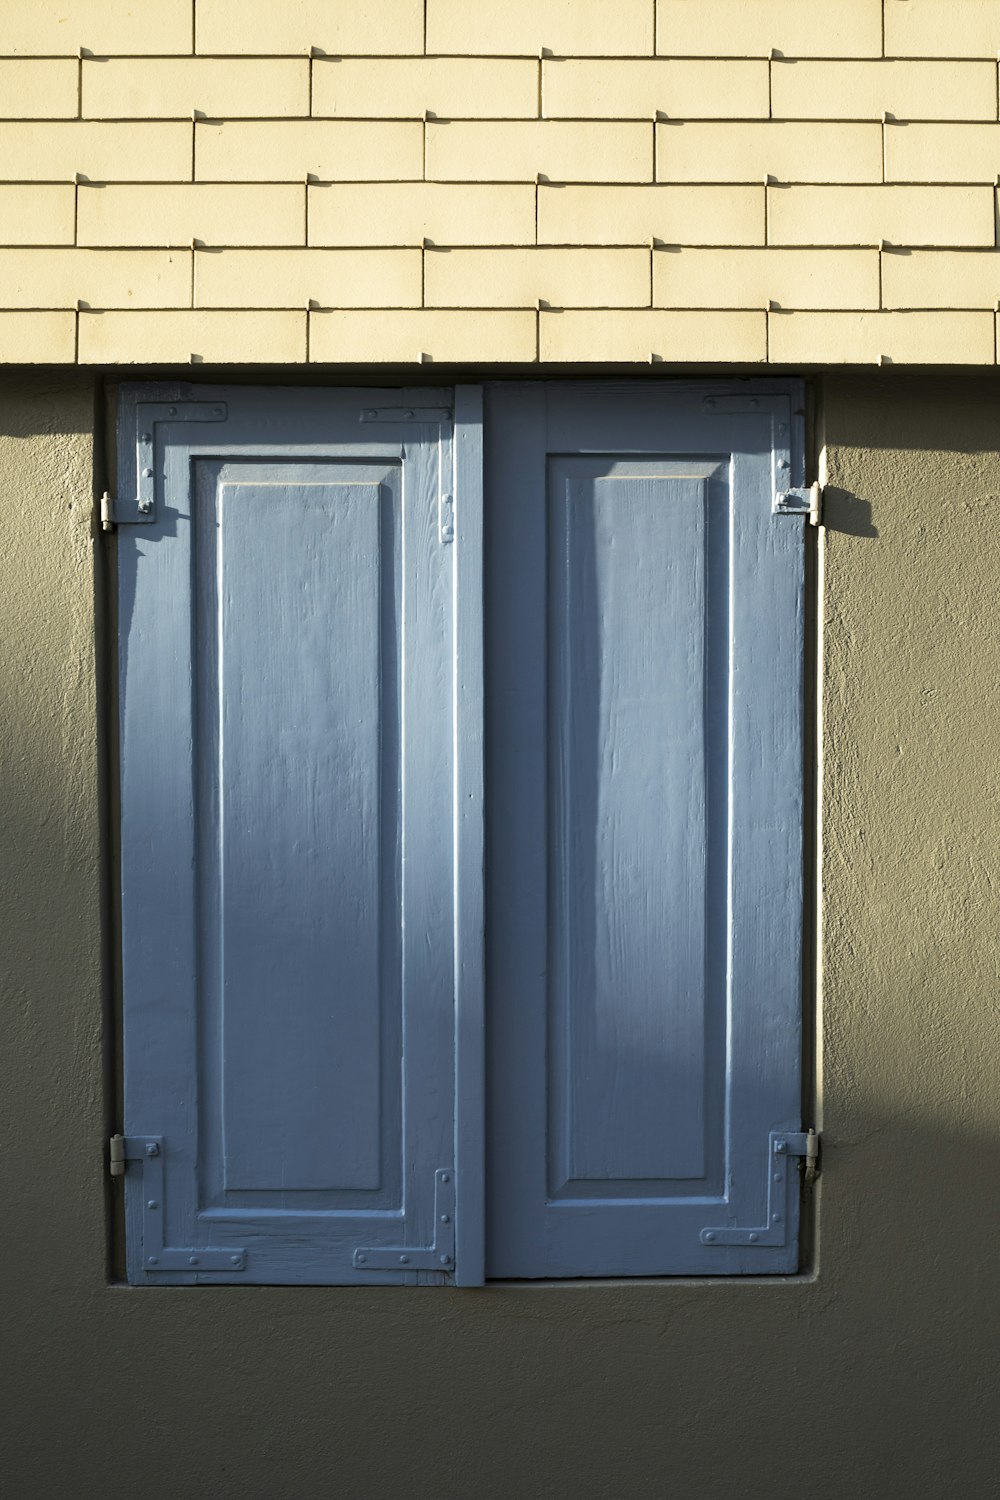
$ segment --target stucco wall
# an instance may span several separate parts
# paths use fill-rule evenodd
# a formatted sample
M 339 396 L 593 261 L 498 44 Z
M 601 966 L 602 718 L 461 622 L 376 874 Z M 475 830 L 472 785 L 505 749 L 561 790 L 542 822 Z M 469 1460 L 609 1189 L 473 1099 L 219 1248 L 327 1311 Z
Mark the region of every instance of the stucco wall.
M 1000 8 L 990 0 L 572 0 L 59 0 L 5 0 L 0 45 L 0 363 L 414 363 L 473 359 L 516 364 L 564 361 L 995 365 L 1000 269 L 994 216 L 1000 153 Z
M 817 1276 L 788 1283 L 495 1286 L 481 1291 L 217 1288 L 134 1290 L 108 1284 L 103 1146 L 108 1122 L 100 888 L 94 554 L 90 519 L 93 398 L 86 384 L 22 377 L 0 387 L 0 638 L 2 1007 L 3 1334 L 0 1479 L 10 1500 L 206 1496 L 237 1500 L 407 1494 L 425 1500 L 677 1496 L 684 1500 L 987 1496 L 996 1492 L 996 1175 L 1000 1121 L 996 1084 L 996 593 L 1000 483 L 995 385 L 985 380 L 935 381 L 884 376 L 822 382 L 830 489 L 824 555 L 823 1171 Z

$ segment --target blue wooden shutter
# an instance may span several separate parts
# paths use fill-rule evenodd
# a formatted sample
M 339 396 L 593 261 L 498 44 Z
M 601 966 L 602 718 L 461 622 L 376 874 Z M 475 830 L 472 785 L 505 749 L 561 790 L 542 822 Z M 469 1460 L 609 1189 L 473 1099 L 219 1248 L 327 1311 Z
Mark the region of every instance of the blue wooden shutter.
M 127 1252 L 132 1282 L 439 1283 L 456 1278 L 456 1212 L 462 1282 L 481 1280 L 481 859 L 478 421 L 475 392 L 459 393 L 461 424 L 454 440 L 451 391 L 381 392 L 129 387 L 120 396 L 118 521 Z
M 798 1183 L 785 1148 L 800 1125 L 803 712 L 803 522 L 771 511 L 775 490 L 803 480 L 798 388 L 771 382 L 747 389 L 657 385 L 510 385 L 489 391 L 486 428 L 487 750 L 488 1276 L 553 1277 L 793 1271 L 797 1267 Z

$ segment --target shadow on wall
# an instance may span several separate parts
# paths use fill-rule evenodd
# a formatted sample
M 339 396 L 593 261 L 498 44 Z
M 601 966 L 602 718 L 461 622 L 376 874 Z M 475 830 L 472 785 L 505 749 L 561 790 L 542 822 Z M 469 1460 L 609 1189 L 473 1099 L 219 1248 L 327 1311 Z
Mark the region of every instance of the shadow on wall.
M 4 1405 L 11 1430 L 3 1466 L 13 1494 L 64 1496 L 101 1491 L 108 1453 L 95 1437 L 113 1400 L 121 1424 L 115 1447 L 116 1493 L 160 1499 L 201 1491 L 208 1462 L 217 1500 L 293 1495 L 317 1500 L 340 1489 L 368 1498 L 405 1493 L 415 1500 L 585 1500 L 746 1497 L 750 1500 L 843 1500 L 846 1495 L 912 1500 L 994 1494 L 996 1465 L 996 1205 L 988 1187 L 1000 1162 L 998 1134 L 921 1114 L 918 1104 L 864 1091 L 856 1012 L 842 1011 L 833 1045 L 853 1052 L 858 1076 L 831 1089 L 821 1196 L 820 1276 L 814 1282 L 509 1284 L 473 1291 L 337 1288 L 102 1290 L 100 1263 L 79 1249 L 101 1231 L 94 1130 L 83 1162 L 73 1149 L 26 1179 L 24 1232 L 9 1239 L 9 1283 L 19 1286 L 6 1329 L 18 1356 Z M 21 1053 L 22 1113 L 39 1131 L 70 1126 L 80 1138 L 81 1103 L 73 1075 L 64 1079 L 71 1102 L 47 1113 L 44 1057 Z M 804 1392 L 822 1415 L 803 1444 L 789 1436 L 789 1410 Z M 927 1062 L 899 1045 L 894 1072 Z M 875 1005 L 869 1049 L 887 1042 Z M 44 1441 L 51 1410 L 59 1411 L 59 1443 Z M 414 1381 L 414 1348 L 435 1379 Z
M 90 372 L 61 368 L 50 373 L 33 370 L 27 375 L 23 373 L 16 378 L 9 373 L 0 374 L 0 437 L 26 438 L 38 435 L 66 436 L 90 433 L 90 424 L 82 423 L 78 393 L 95 389 L 95 377 Z M 26 390 L 31 392 L 26 400 Z
M 925 373 L 886 368 L 878 372 L 841 370 L 817 376 L 823 404 L 823 440 L 830 450 L 870 450 L 967 455 L 995 454 L 1000 447 L 1000 415 L 990 420 L 987 413 L 993 404 L 1000 413 L 1000 384 L 993 373 Z
M 823 491 L 822 521 L 825 529 L 860 538 L 876 538 L 879 534 L 873 522 L 871 503 L 845 489 L 828 484 Z

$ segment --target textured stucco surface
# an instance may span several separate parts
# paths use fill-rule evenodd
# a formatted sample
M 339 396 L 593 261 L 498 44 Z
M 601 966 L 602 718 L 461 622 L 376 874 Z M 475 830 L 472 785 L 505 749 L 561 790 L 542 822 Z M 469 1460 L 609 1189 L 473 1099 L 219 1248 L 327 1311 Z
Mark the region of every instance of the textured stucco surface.
M 32 376 L 0 385 L 0 683 L 3 789 L 0 805 L 0 931 L 4 1338 L 0 1481 L 11 1500 L 319 1497 L 517 1500 L 676 1496 L 680 1500 L 990 1497 L 995 1492 L 998 1316 L 994 1177 L 1000 1156 L 996 1021 L 997 631 L 1000 389 L 988 378 L 941 382 L 884 375 L 826 380 L 822 402 L 831 486 L 824 549 L 823 998 L 825 1151 L 817 1275 L 791 1283 L 496 1287 L 477 1292 L 333 1289 L 129 1289 L 108 1285 L 102 1150 L 106 1124 L 95 651 L 95 546 L 91 534 L 93 396 L 87 385 Z

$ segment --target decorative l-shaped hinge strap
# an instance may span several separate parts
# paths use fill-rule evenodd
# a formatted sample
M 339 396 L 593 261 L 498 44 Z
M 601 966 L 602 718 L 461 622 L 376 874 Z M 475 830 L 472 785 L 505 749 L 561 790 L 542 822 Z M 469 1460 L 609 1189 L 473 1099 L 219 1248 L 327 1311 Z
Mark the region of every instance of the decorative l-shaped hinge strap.
M 788 1207 L 795 1174 L 789 1169 L 789 1158 L 804 1158 L 807 1169 L 814 1168 L 818 1158 L 819 1138 L 814 1129 L 806 1132 L 771 1131 L 769 1138 L 767 1211 L 765 1224 L 751 1227 L 711 1227 L 703 1229 L 700 1234 L 701 1243 L 706 1246 L 728 1246 L 783 1247 L 787 1242 Z
M 228 416 L 227 403 L 220 402 L 179 401 L 173 403 L 155 402 L 139 402 L 135 407 L 136 433 L 136 496 L 127 498 L 103 497 L 101 513 L 102 526 L 106 531 L 119 524 L 151 524 L 155 519 L 155 430 L 157 424 L 223 422 Z
M 360 409 L 359 420 L 363 423 L 422 423 L 442 424 L 450 421 L 453 414 L 450 407 L 433 407 L 414 405 L 416 406 L 367 407 Z
M 400 1246 L 388 1248 L 361 1247 L 355 1250 L 353 1258 L 354 1268 L 364 1271 L 387 1270 L 453 1272 L 455 1262 L 455 1196 L 454 1173 L 447 1168 L 435 1172 L 435 1203 L 434 1208 L 435 1230 L 433 1245 L 420 1247 Z
M 130 1136 L 114 1135 L 110 1143 L 110 1171 L 112 1176 L 123 1176 L 126 1162 L 141 1162 L 142 1224 L 142 1271 L 151 1276 L 165 1272 L 183 1272 L 194 1274 L 204 1271 L 244 1271 L 247 1265 L 247 1251 L 238 1247 L 167 1247 L 164 1243 L 164 1218 L 165 1196 L 163 1138 L 155 1136 Z

